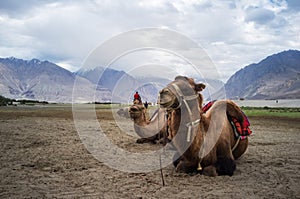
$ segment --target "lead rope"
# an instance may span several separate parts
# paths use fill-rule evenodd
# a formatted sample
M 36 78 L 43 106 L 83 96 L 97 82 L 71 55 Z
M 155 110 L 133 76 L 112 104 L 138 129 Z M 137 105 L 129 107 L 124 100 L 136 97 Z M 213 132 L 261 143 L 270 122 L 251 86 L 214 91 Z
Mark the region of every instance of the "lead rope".
M 159 157 L 160 171 L 162 181 L 162 185 L 165 186 L 165 182 L 163 173 L 162 168 L 162 167 L 161 152 L 160 154 L 159 152 Z M 160 118 L 159 113 L 159 109 L 158 111 L 158 128 L 156 129 L 159 129 L 159 120 L 160 122 L 159 118 L 160 120 L 159 116 Z M 161 139 L 161 135 L 159 131 L 158 135 L 159 133 L 158 139 L 159 137 L 159 141 Z M 163 149 L 164 154 L 165 153 L 165 149 Z M 163 145 L 164 143 L 166 141 L 163 141 Z M 165 121 L 165 118 L 164 119 Z
M 231 150 L 232 150 L 232 152 L 236 149 L 239 143 L 240 139 L 240 137 L 238 137 L 236 142 L 234 146 Z
M 205 143 L 204 145 L 205 140 L 205 136 L 203 133 L 203 143 L 201 148 L 200 149 L 199 156 L 199 160 L 198 164 L 197 171 L 200 171 L 198 172 L 202 171 L 203 168 L 202 168 L 201 164 L 203 157 L 202 157 L 204 153 L 204 151 Z

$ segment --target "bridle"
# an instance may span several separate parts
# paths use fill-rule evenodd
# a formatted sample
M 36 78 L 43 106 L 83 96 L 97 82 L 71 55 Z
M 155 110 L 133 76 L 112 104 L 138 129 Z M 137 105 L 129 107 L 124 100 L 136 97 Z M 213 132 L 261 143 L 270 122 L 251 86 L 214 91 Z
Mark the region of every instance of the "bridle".
M 173 108 L 174 110 L 179 109 L 182 105 L 182 103 L 184 103 L 187 109 L 189 115 L 190 121 L 191 122 L 186 123 L 186 128 L 187 126 L 188 130 L 186 141 L 189 142 L 191 141 L 191 134 L 192 128 L 200 124 L 200 118 L 196 120 L 193 121 L 192 112 L 190 107 L 188 103 L 188 101 L 195 100 L 200 96 L 196 94 L 195 94 L 187 96 L 184 95 L 178 85 L 174 83 L 175 84 L 169 84 L 170 87 L 171 85 L 174 89 L 177 95 L 176 95 L 178 99 L 179 103 L 177 107 Z M 199 107 L 198 105 L 197 108 L 200 113 Z
M 179 104 L 176 108 L 173 108 L 174 110 L 179 109 L 182 105 L 182 103 L 184 103 L 187 109 L 189 115 L 190 121 L 191 122 L 186 123 L 186 126 L 188 129 L 186 141 L 190 143 L 191 139 L 192 128 L 199 125 L 201 118 L 199 113 L 199 116 L 200 118 L 196 120 L 193 121 L 192 112 L 190 107 L 188 103 L 188 101 L 195 100 L 199 98 L 199 94 L 195 94 L 187 96 L 184 95 L 178 85 L 174 83 L 175 84 L 169 84 L 169 86 L 171 85 L 174 89 L 175 90 L 177 95 L 175 96 L 178 98 Z M 201 163 L 202 160 L 202 156 L 204 152 L 204 150 L 201 150 L 197 170 L 200 171 L 202 170 Z M 199 112 L 200 114 L 200 109 L 198 105 L 197 104 L 197 109 Z
M 187 108 L 188 114 L 189 114 L 190 122 L 189 122 L 185 124 L 188 129 L 186 141 L 190 143 L 191 139 L 192 128 L 199 125 L 201 118 L 199 113 L 199 116 L 200 118 L 193 121 L 192 112 L 190 107 L 188 103 L 188 101 L 195 100 L 199 98 L 199 95 L 197 94 L 190 95 L 186 96 L 184 95 L 179 87 L 176 83 L 172 83 L 174 84 L 169 84 L 168 87 L 172 86 L 174 89 L 176 93 L 171 92 L 174 94 L 175 94 L 178 99 L 179 103 L 177 107 L 173 108 L 174 110 L 179 109 L 182 105 L 183 102 Z M 198 171 L 202 171 L 201 163 L 202 161 L 202 156 L 204 152 L 204 150 L 202 149 L 199 154 L 199 160 L 197 169 Z M 198 105 L 197 104 L 197 109 L 199 112 L 200 114 L 200 109 Z M 170 87 L 169 90 L 171 91 Z

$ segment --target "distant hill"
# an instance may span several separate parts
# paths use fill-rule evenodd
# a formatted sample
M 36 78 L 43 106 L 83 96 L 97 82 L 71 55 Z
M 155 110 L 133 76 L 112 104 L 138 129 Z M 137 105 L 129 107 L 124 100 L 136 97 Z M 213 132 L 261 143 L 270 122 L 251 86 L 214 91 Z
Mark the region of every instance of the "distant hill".
M 232 76 L 230 78 L 225 85 L 225 87 L 227 98 L 234 98 L 257 99 L 300 99 L 300 51 L 294 50 L 288 50 L 269 56 L 263 60 L 261 62 L 249 65 L 242 69 L 238 71 Z
M 73 73 L 77 75 L 87 79 L 93 83 L 99 86 L 107 88 L 111 91 L 112 95 L 112 100 L 125 103 L 131 103 L 135 91 L 139 92 L 141 96 L 143 101 L 153 102 L 157 102 L 158 92 L 160 88 L 150 82 L 145 82 L 144 80 L 135 78 L 131 76 L 123 71 L 116 70 L 109 68 L 104 68 L 99 66 L 92 69 L 81 69 L 75 73 Z
M 17 99 L 28 99 L 53 102 L 72 102 L 73 85 L 76 78 L 79 84 L 80 96 L 74 96 L 74 100 L 81 102 L 93 101 L 93 96 L 94 90 L 96 90 L 96 101 L 108 101 L 111 94 L 108 89 L 98 88 L 89 81 L 83 78 L 75 76 L 74 74 L 48 61 L 41 61 L 37 59 L 27 60 L 23 60 L 12 57 L 10 58 L 0 58 L 0 95 L 10 98 Z
M 112 93 L 113 97 L 112 97 L 115 101 L 124 102 L 131 102 L 133 95 L 135 91 L 139 92 L 141 96 L 143 101 L 153 102 L 156 103 L 158 98 L 159 91 L 174 79 L 168 79 L 159 77 L 147 76 L 143 76 L 133 77 L 123 71 L 119 71 L 110 68 L 96 67 L 92 69 L 81 69 L 75 73 L 75 74 L 87 79 L 92 82 L 102 87 L 108 88 Z M 210 96 L 210 94 L 215 92 L 225 85 L 221 80 L 206 79 L 202 79 L 199 77 L 192 77 L 198 81 L 196 82 L 201 82 L 205 83 L 207 87 L 203 92 L 204 96 Z

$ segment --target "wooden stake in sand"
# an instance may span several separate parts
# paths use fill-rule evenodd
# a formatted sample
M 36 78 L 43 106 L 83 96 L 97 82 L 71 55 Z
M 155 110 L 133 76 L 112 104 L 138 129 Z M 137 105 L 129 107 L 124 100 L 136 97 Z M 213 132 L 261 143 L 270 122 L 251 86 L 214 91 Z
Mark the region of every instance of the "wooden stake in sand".
M 161 153 L 159 155 L 160 169 L 161 177 L 163 186 L 165 186 L 165 182 L 163 173 L 162 168 L 162 166 Z M 168 133 L 168 125 L 167 123 L 166 130 L 166 131 L 163 135 L 163 146 L 165 147 L 166 145 L 166 138 L 167 140 L 166 136 Z M 163 119 L 167 119 L 166 120 L 168 124 L 168 115 L 166 112 L 166 117 Z M 161 135 L 159 132 L 159 140 L 161 139 Z M 163 150 L 165 154 L 165 148 Z M 159 118 L 159 115 L 158 116 Z

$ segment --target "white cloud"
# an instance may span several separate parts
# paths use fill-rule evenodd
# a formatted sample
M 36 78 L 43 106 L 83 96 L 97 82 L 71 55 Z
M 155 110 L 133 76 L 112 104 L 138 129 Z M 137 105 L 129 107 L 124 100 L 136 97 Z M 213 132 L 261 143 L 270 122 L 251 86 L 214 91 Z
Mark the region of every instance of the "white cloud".
M 36 58 L 61 63 L 63 67 L 73 71 L 80 67 L 90 52 L 103 42 L 120 33 L 134 29 L 148 27 L 164 27 L 172 29 L 188 36 L 202 46 L 220 71 L 222 79 L 225 80 L 241 67 L 260 60 L 269 55 L 286 49 L 300 49 L 300 12 L 300 6 L 298 1 L 268 0 L 228 1 L 214 1 L 204 0 L 200 1 L 192 0 L 164 1 L 159 0 L 151 1 L 146 0 L 138 1 L 106 0 L 62 1 L 51 0 L 43 1 L 31 0 L 27 1 L 3 0 L 0 4 L 0 57 L 14 56 L 27 59 Z M 162 55 L 161 61 L 165 60 Z M 173 39 L 171 42 L 176 43 Z

